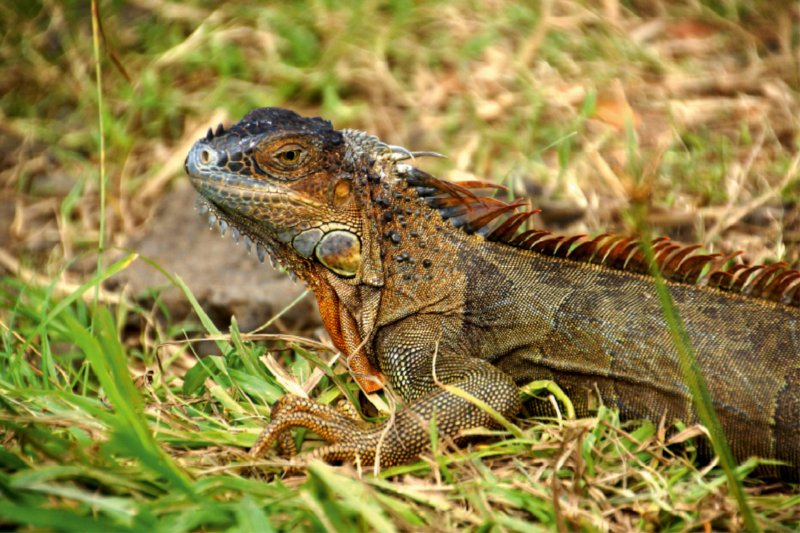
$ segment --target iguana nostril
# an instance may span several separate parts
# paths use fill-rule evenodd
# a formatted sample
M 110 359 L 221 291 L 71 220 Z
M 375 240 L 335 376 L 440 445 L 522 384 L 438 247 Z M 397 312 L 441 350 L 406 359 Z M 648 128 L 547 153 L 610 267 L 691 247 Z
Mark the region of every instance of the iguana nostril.
M 200 159 L 203 164 L 208 164 L 211 159 L 210 151 L 206 150 L 202 150 L 201 154 L 200 155 Z

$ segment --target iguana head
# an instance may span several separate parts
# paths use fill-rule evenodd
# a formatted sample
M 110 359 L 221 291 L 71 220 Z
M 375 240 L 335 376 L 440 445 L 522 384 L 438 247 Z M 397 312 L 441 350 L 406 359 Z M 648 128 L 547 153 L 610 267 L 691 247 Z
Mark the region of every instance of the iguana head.
M 252 111 L 227 131 L 220 127 L 195 144 L 187 157 L 185 168 L 201 197 L 201 201 L 210 212 L 210 225 L 218 220 L 223 233 L 229 225 L 235 240 L 243 237 L 248 248 L 255 242 L 261 260 L 267 254 L 306 281 L 322 268 L 344 279 L 361 278 L 364 247 L 363 199 L 358 197 L 356 175 L 368 173 L 368 156 L 354 153 L 345 140 L 345 135 L 320 118 L 302 118 L 294 112 L 277 108 L 263 108 Z

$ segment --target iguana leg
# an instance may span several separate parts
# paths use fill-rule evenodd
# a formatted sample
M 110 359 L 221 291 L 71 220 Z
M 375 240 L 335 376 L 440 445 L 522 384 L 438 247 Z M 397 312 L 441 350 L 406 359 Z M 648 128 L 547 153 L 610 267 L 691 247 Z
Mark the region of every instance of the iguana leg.
M 374 464 L 380 444 L 380 463 L 387 466 L 404 463 L 417 457 L 429 443 L 430 422 L 436 412 L 437 431 L 459 442 L 465 439 L 459 435 L 462 430 L 484 427 L 498 427 L 497 422 L 489 415 L 471 403 L 436 386 L 435 390 L 421 397 L 397 413 L 392 421 L 371 425 L 352 419 L 353 411 L 349 408 L 339 409 L 297 397 L 283 396 L 272 409 L 275 415 L 250 452 L 255 457 L 263 455 L 272 443 L 292 427 L 305 427 L 318 434 L 330 444 L 299 458 L 298 464 L 312 458 L 330 461 L 360 460 L 363 465 Z M 487 403 L 506 417 L 515 417 L 520 407 L 518 391 L 511 378 L 485 361 L 465 359 L 458 366 L 458 371 L 450 372 L 441 377 L 442 381 L 463 390 Z

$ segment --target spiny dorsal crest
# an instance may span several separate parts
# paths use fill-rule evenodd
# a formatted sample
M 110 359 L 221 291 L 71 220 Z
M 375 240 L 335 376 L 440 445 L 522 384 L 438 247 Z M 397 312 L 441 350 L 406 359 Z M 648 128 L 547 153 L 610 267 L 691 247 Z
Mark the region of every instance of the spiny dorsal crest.
M 507 189 L 503 186 L 481 181 L 447 182 L 407 164 L 400 163 L 395 165 L 397 176 L 403 178 L 424 202 L 460 230 L 468 234 L 478 234 L 488 241 L 501 243 L 548 256 L 604 266 L 609 268 L 647 275 L 652 271 L 638 239 L 604 234 L 586 241 L 587 235 L 564 236 L 537 229 L 517 232 L 539 210 L 516 212 L 520 208 L 529 204 L 520 198 L 510 203 L 490 197 L 478 195 L 472 190 L 484 188 Z M 661 237 L 651 242 L 656 262 L 663 277 L 668 280 L 691 285 L 704 286 L 792 306 L 800 307 L 800 271 L 788 268 L 788 264 L 784 262 L 767 265 L 734 264 L 724 267 L 745 252 L 707 254 L 695 253 L 702 246 L 696 245 L 683 247 L 670 241 L 668 237 Z M 391 147 L 392 158 L 400 153 Z

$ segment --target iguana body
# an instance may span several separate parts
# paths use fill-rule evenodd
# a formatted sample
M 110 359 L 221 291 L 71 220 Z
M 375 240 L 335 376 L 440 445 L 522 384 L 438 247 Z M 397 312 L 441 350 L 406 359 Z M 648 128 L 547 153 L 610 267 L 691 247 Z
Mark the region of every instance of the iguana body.
M 356 379 L 368 393 L 388 381 L 409 405 L 396 413 L 391 430 L 359 422 L 349 408 L 333 408 L 287 395 L 273 406 L 273 418 L 252 451 L 260 455 L 275 441 L 290 456 L 295 450 L 286 430 L 300 425 L 318 432 L 331 444 L 310 454 L 323 459 L 373 461 L 380 441 L 380 464 L 396 464 L 416 457 L 428 443 L 431 417 L 434 411 L 439 432 L 458 439 L 460 429 L 497 426 L 492 418 L 471 403 L 442 389 L 451 384 L 482 400 L 510 419 L 520 411 L 518 386 L 536 379 L 552 379 L 571 397 L 579 416 L 591 416 L 593 405 L 616 405 L 625 418 L 698 422 L 652 278 L 647 275 L 648 265 L 635 242 L 602 236 L 574 247 L 579 238 L 562 239 L 541 231 L 517 232 L 530 213 L 512 214 L 519 205 L 476 196 L 470 190 L 489 183 L 446 183 L 404 163 L 412 154 L 355 131 L 336 131 L 322 119 L 305 119 L 285 109 L 256 109 L 226 132 L 221 127 L 193 146 L 185 166 L 214 221 L 257 246 L 262 261 L 267 253 L 308 284 L 317 297 L 323 319 L 336 347 L 349 356 Z M 755 455 L 785 461 L 789 466 L 764 469 L 764 473 L 797 481 L 800 447 L 800 273 L 779 265 L 766 268 L 740 265 L 720 270 L 730 257 L 691 255 L 695 248 L 681 248 L 663 240 L 655 246 L 657 258 L 695 350 L 730 447 L 739 461 Z M 699 279 L 706 264 L 711 272 Z

